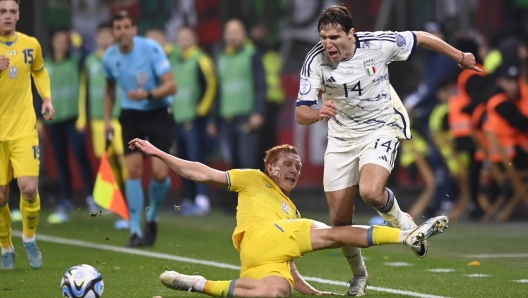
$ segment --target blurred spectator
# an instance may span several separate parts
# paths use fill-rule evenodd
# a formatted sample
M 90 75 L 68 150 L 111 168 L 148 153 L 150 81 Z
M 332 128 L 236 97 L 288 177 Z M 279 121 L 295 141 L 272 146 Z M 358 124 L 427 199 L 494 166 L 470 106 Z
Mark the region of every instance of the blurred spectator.
M 68 156 L 68 144 L 72 147 L 75 158 L 79 166 L 87 202 L 90 212 L 95 212 L 99 210 L 92 197 L 94 183 L 91 165 L 88 159 L 86 140 L 83 127 L 75 125 L 79 115 L 79 109 L 84 109 L 84 105 L 79 105 L 80 75 L 81 57 L 71 52 L 70 39 L 70 33 L 66 31 L 58 31 L 53 35 L 52 42 L 53 56 L 44 60 L 51 80 L 51 89 L 55 111 L 55 116 L 53 120 L 45 122 L 46 127 L 51 139 L 53 152 L 58 166 L 61 197 L 61 201 L 58 212 L 51 215 L 48 220 L 52 222 L 60 222 L 69 220 L 66 211 L 73 210 L 74 206 L 71 201 L 73 195 L 69 161 Z
M 520 68 L 516 65 L 502 65 L 497 71 L 497 84 L 502 90 L 502 92 L 492 97 L 489 101 L 487 107 L 487 120 L 484 126 L 485 130 L 491 131 L 495 133 L 500 144 L 504 149 L 509 158 L 517 169 L 528 169 L 528 97 L 521 96 L 523 88 L 528 88 L 527 84 L 524 80 L 520 80 Z M 493 162 L 500 162 L 501 160 L 499 153 L 490 150 L 490 160 Z
M 174 76 L 179 85 L 179 89 L 173 100 L 172 106 L 174 118 L 176 122 L 175 138 L 178 151 L 178 157 L 188 160 L 203 163 L 206 150 L 210 147 L 206 130 L 207 120 L 217 94 L 218 85 L 213 62 L 210 57 L 197 46 L 198 39 L 194 30 L 188 27 L 182 27 L 178 34 L 178 44 L 181 51 L 170 60 Z M 207 214 L 210 210 L 210 205 L 208 185 L 197 183 L 183 178 L 184 202 L 180 213 L 185 216 L 198 216 Z
M 277 127 L 279 116 L 285 100 L 285 93 L 282 87 L 281 75 L 282 65 L 282 61 L 277 49 L 277 45 L 272 46 L 268 45 L 267 40 L 268 31 L 265 23 L 259 23 L 251 28 L 251 35 L 253 42 L 262 55 L 263 64 L 266 77 L 266 84 L 267 90 L 266 95 L 267 103 L 263 126 L 260 130 L 259 143 L 256 165 L 264 171 L 263 155 L 268 149 L 277 145 Z
M 168 41 L 167 35 L 166 34 L 164 30 L 159 28 L 153 28 L 146 31 L 145 36 L 147 38 L 152 39 L 158 43 L 163 49 L 168 57 L 171 61 L 173 56 L 178 56 L 180 51 L 179 47 Z
M 221 140 L 226 158 L 233 168 L 257 168 L 256 160 L 259 141 L 259 130 L 264 122 L 264 115 L 266 108 L 266 85 L 264 68 L 261 55 L 254 46 L 246 42 L 246 31 L 241 21 L 237 19 L 232 19 L 225 24 L 224 31 L 225 48 L 217 59 L 217 66 L 219 81 L 219 100 L 217 106 L 217 116 L 220 127 Z M 208 128 L 211 135 L 216 135 L 216 124 Z
M 462 165 L 458 164 L 452 155 L 456 152 L 452 152 L 450 144 L 437 142 L 431 146 L 438 146 L 438 152 L 441 156 L 434 157 L 438 159 L 431 162 L 432 158 L 428 158 L 432 165 L 435 176 L 435 193 L 432 201 L 428 208 L 428 215 L 437 214 L 449 214 L 453 206 L 453 201 L 456 196 L 456 186 L 451 173 L 457 173 Z M 451 75 L 447 75 L 438 81 L 436 88 L 436 94 L 437 104 L 432 111 L 429 120 L 429 125 L 432 135 L 441 134 L 449 134 L 448 114 L 449 110 L 448 103 L 449 99 L 456 94 L 456 76 Z

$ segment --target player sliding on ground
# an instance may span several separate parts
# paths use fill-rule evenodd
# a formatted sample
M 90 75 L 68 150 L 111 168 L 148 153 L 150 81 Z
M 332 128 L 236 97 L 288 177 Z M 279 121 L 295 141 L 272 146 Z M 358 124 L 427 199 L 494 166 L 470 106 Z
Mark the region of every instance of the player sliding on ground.
M 238 192 L 237 223 L 232 239 L 241 259 L 240 279 L 221 281 L 210 281 L 201 276 L 189 276 L 173 271 L 166 271 L 160 275 L 160 281 L 166 286 L 173 289 L 199 292 L 218 297 L 289 297 L 294 289 L 303 294 L 314 295 L 330 295 L 334 293 L 319 291 L 307 283 L 298 271 L 293 260 L 313 251 L 332 248 L 338 248 L 347 245 L 358 247 L 389 244 L 402 244 L 412 247 L 417 247 L 428 238 L 441 232 L 447 227 L 448 220 L 447 216 L 438 216 L 430 219 L 415 229 L 405 231 L 395 228 L 383 226 L 342 226 L 330 227 L 323 223 L 308 219 L 303 219 L 288 195 L 295 187 L 300 176 L 302 164 L 296 148 L 290 145 L 277 146 L 267 151 L 265 158 L 265 173 L 253 169 L 221 171 L 209 167 L 203 164 L 180 159 L 163 152 L 145 140 L 135 139 L 129 142 L 130 149 L 137 149 L 148 155 L 159 158 L 181 177 L 200 183 L 215 183 L 226 187 L 231 191 Z

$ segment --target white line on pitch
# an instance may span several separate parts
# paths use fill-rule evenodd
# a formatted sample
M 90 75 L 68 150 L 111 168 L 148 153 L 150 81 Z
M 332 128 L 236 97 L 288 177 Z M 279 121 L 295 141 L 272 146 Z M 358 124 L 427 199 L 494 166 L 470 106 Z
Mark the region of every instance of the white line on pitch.
M 461 255 L 461 257 L 470 258 L 523 258 L 528 257 L 528 253 L 512 253 L 508 254 L 467 254 Z
M 240 266 L 217 262 L 177 256 L 168 254 L 115 246 L 65 238 L 40 234 L 37 234 L 38 241 L 42 241 L 81 247 L 124 253 L 149 257 L 176 261 L 210 266 L 220 268 L 236 270 L 240 270 Z M 446 297 L 401 290 L 370 286 L 369 285 L 368 290 L 415 297 L 428 298 L 446 298 Z M 304 277 L 307 281 L 311 281 L 326 284 L 342 286 L 348 286 L 348 283 L 339 281 L 323 279 L 315 277 Z M 13 230 L 11 235 L 19 237 L 22 237 L 22 232 Z

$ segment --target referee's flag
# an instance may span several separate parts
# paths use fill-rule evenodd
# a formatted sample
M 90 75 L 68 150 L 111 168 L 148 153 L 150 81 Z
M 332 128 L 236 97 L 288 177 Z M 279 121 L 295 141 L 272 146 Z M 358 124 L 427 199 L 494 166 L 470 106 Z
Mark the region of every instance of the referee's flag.
M 128 221 L 129 219 L 129 213 L 128 208 L 121 191 L 117 183 L 108 158 L 108 153 L 105 151 L 102 156 L 94 188 L 93 195 L 96 203 L 100 206 L 116 213 Z

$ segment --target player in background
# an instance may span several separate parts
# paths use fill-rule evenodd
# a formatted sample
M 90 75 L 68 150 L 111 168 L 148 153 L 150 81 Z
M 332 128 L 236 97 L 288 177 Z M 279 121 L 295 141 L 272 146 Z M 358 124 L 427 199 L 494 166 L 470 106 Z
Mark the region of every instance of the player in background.
M 418 228 L 407 231 L 385 226 L 356 226 L 330 227 L 323 223 L 308 219 L 301 218 L 299 211 L 288 196 L 295 187 L 301 172 L 302 164 L 296 148 L 290 145 L 280 145 L 268 150 L 264 159 L 266 172 L 253 169 L 234 169 L 227 171 L 220 171 L 199 163 L 177 158 L 161 151 L 147 141 L 135 139 L 129 143 L 131 149 L 137 149 L 164 162 L 175 172 L 185 178 L 200 183 L 212 183 L 223 186 L 229 190 L 238 193 L 237 224 L 232 237 L 233 243 L 240 255 L 241 265 L 240 278 L 235 280 L 217 281 L 207 280 L 200 276 L 189 276 L 173 271 L 166 271 L 160 275 L 160 281 L 166 286 L 177 290 L 201 292 L 215 297 L 289 297 L 295 289 L 304 295 L 332 295 L 333 293 L 318 291 L 306 282 L 295 266 L 294 259 L 313 251 L 340 247 L 346 244 L 361 247 L 388 244 L 404 244 L 412 247 L 419 246 L 426 238 L 441 232 L 447 225 L 448 219 L 444 216 L 432 218 Z
M 121 12 L 112 19 L 112 29 L 116 43 L 107 49 L 103 57 L 103 71 L 106 79 L 104 120 L 107 133 L 116 133 L 111 123 L 113 107 L 116 99 L 116 89 L 118 85 L 121 98 L 121 112 L 119 118 L 122 128 L 123 141 L 127 142 L 137 137 L 147 138 L 162 150 L 168 152 L 173 142 L 174 132 L 174 122 L 170 108 L 172 99 L 171 95 L 176 92 L 176 83 L 173 77 L 170 64 L 161 46 L 152 40 L 137 36 L 137 28 L 132 19 L 126 12 Z M 130 214 L 130 229 L 131 235 L 128 246 L 135 247 L 154 244 L 157 236 L 157 223 L 159 210 L 170 188 L 171 181 L 168 175 L 168 166 L 156 159 L 152 159 L 152 178 L 148 190 L 150 202 L 146 217 L 144 238 L 141 228 L 141 219 L 144 209 L 144 194 L 142 183 L 144 154 L 134 152 L 125 145 L 125 160 L 127 168 L 127 179 L 125 183 L 125 194 Z
M 29 263 L 32 268 L 36 269 L 42 267 L 42 256 L 35 239 L 35 235 L 40 215 L 40 199 L 38 191 L 38 180 L 40 167 L 39 156 L 39 141 L 36 126 L 36 116 L 33 104 L 31 81 L 31 76 L 43 101 L 41 112 L 46 120 L 52 119 L 54 115 L 49 77 L 45 68 L 40 44 L 35 38 L 16 31 L 16 25 L 19 19 L 19 0 L 0 0 L 0 141 L 0 240 L 1 252 L 0 269 L 13 269 L 15 265 L 15 253 L 11 238 L 11 221 L 8 200 L 8 186 L 13 177 L 17 179 L 21 193 L 20 208 L 23 218 L 23 228 L 22 243 L 25 248 Z
M 172 105 L 174 118 L 176 123 L 175 138 L 179 158 L 203 163 L 205 154 L 209 147 L 209 137 L 206 130 L 207 120 L 217 94 L 217 79 L 212 59 L 198 47 L 198 38 L 194 30 L 189 27 L 181 27 L 178 34 L 178 44 L 181 50 L 178 54 L 173 56 L 171 60 L 172 72 L 180 87 L 174 98 Z M 183 178 L 183 184 L 185 199 L 182 205 L 181 214 L 185 216 L 201 216 L 210 212 L 210 205 L 208 185 L 196 183 Z
M 430 33 L 406 31 L 402 32 L 383 31 L 375 32 L 355 32 L 351 14 L 345 7 L 336 5 L 324 10 L 318 22 L 320 41 L 307 55 L 301 71 L 301 79 L 296 110 L 296 119 L 299 124 L 308 125 L 328 118 L 328 141 L 325 157 L 323 182 L 332 221 L 335 226 L 349 225 L 353 223 L 354 202 L 358 191 L 365 202 L 376 209 L 382 218 L 393 226 L 405 230 L 411 229 L 417 225 L 408 214 L 401 211 L 391 190 L 385 187 L 393 166 L 401 139 L 411 139 L 408 116 L 401 102 L 389 84 L 388 64 L 393 61 L 403 61 L 409 59 L 417 46 L 422 46 L 445 55 L 458 62 L 460 67 L 480 71 L 475 65 L 475 57 L 470 53 L 461 52 Z M 342 250 L 353 272 L 348 295 L 363 296 L 369 279 L 359 248 L 345 245 Z M 418 248 L 413 249 L 418 257 L 424 257 L 427 252 L 427 241 Z M 311 108 L 318 103 L 318 93 L 322 91 L 323 104 L 317 109 Z

